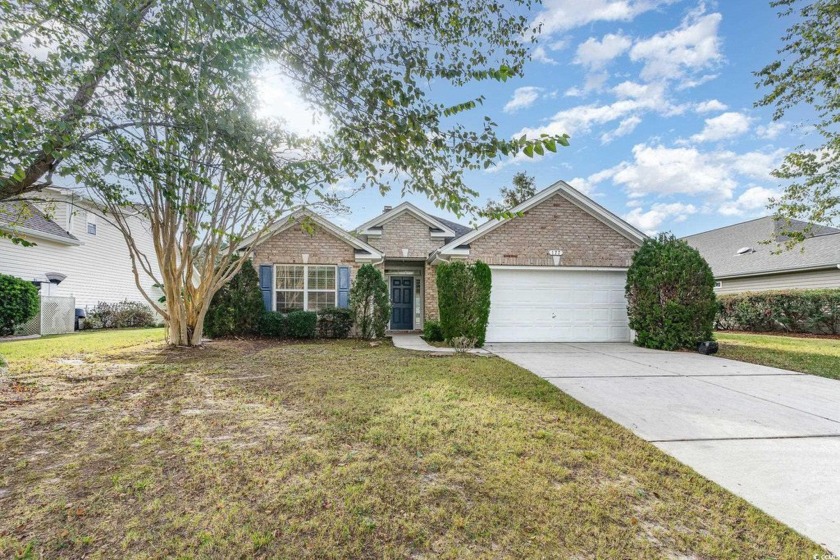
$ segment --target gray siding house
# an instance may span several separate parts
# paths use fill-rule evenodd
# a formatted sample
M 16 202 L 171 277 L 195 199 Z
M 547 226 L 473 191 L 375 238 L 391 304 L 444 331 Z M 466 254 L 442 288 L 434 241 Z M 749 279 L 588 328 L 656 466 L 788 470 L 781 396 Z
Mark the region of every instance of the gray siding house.
M 782 245 L 787 239 L 780 233 L 784 226 L 771 217 L 764 217 L 688 236 L 683 238 L 687 243 L 698 250 L 711 266 L 716 282 L 716 292 L 722 294 L 755 291 L 799 289 L 840 288 L 840 229 L 826 226 L 814 225 L 809 237 L 791 250 L 786 250 Z M 809 224 L 799 221 L 793 221 L 790 227 L 802 231 Z

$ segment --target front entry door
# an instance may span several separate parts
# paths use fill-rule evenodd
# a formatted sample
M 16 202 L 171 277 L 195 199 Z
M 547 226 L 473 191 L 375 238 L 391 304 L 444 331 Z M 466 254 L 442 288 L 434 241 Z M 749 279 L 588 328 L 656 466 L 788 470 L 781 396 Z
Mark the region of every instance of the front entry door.
M 391 278 L 391 301 L 392 311 L 390 328 L 393 330 L 409 330 L 413 329 L 413 277 L 400 277 L 396 276 Z

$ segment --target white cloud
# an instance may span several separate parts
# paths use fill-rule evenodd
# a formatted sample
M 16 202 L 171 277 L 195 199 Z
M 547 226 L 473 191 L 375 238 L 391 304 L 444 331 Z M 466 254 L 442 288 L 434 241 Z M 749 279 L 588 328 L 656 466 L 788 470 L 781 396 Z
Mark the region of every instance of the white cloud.
M 681 108 L 670 103 L 665 97 L 665 92 L 663 84 L 638 84 L 631 82 L 624 82 L 611 90 L 620 98 L 612 103 L 604 105 L 593 104 L 581 105 L 558 112 L 550 118 L 548 123 L 540 127 L 522 129 L 516 136 L 526 134 L 530 137 L 545 133 L 550 135 L 567 133 L 573 136 L 589 132 L 594 126 L 627 119 L 645 112 L 654 111 L 663 114 L 672 114 L 680 112 Z M 634 126 L 632 120 L 624 127 Z
M 596 69 L 603 68 L 610 61 L 621 55 L 629 49 L 632 43 L 629 37 L 619 34 L 607 34 L 599 41 L 592 36 L 578 46 L 573 62 L 585 66 L 590 69 Z
M 643 120 L 637 116 L 632 116 L 622 120 L 617 128 L 601 135 L 601 142 L 605 144 L 608 143 L 617 138 L 631 133 Z
M 656 233 L 660 225 L 667 221 L 674 223 L 678 223 L 684 221 L 688 216 L 697 212 L 697 208 L 693 204 L 675 203 L 654 203 L 646 213 L 641 207 L 636 207 L 628 213 L 624 215 L 624 219 L 641 230 L 650 235 Z
M 695 104 L 693 108 L 695 112 L 700 113 L 715 112 L 724 111 L 729 108 L 727 105 L 716 99 L 712 99 L 701 102 Z
M 785 124 L 778 122 L 772 122 L 767 125 L 761 125 L 756 128 L 756 135 L 761 138 L 766 139 L 775 139 L 779 134 L 788 128 Z
M 751 122 L 750 118 L 742 113 L 734 112 L 727 112 L 713 118 L 705 119 L 705 125 L 703 130 L 698 134 L 691 136 L 691 141 L 700 142 L 717 141 L 735 137 L 745 133 L 749 130 Z
M 735 216 L 747 214 L 763 213 L 766 208 L 768 203 L 771 198 L 778 197 L 780 193 L 778 191 L 759 186 L 753 186 L 744 191 L 738 198 L 729 202 L 722 204 L 719 209 L 720 214 L 731 216 Z
M 527 86 L 518 88 L 515 90 L 512 97 L 503 108 L 504 112 L 511 113 L 531 106 L 539 97 L 544 88 Z
M 542 25 L 542 33 L 547 35 L 576 28 L 596 21 L 630 21 L 640 14 L 665 4 L 670 3 L 674 0 L 589 0 L 585 1 L 575 0 L 544 0 L 544 9 L 536 16 L 535 23 Z
M 625 186 L 629 196 L 637 198 L 647 195 L 693 195 L 710 194 L 725 200 L 732 199 L 733 193 L 744 180 L 771 180 L 770 172 L 784 156 L 784 151 L 739 153 L 723 150 L 703 152 L 694 147 L 667 147 L 659 145 L 637 144 L 633 149 L 633 161 L 626 161 L 586 178 L 593 186 L 610 178 L 614 184 Z
M 657 34 L 647 39 L 637 41 L 630 51 L 630 59 L 644 64 L 640 74 L 644 80 L 679 80 L 692 73 L 711 67 L 722 60 L 718 30 L 722 17 L 719 13 L 706 14 L 696 11 L 687 16 L 677 28 Z
M 543 46 L 537 46 L 531 53 L 531 59 L 538 62 L 551 65 L 556 65 L 559 63 L 550 57 L 546 50 Z

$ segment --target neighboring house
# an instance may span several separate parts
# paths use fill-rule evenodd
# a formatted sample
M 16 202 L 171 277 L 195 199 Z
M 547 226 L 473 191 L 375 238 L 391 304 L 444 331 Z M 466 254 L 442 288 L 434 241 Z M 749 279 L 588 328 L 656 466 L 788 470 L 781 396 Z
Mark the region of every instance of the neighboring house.
M 281 311 L 296 309 L 316 310 L 330 306 L 345 306 L 353 277 L 361 265 L 369 262 L 382 270 L 389 286 L 392 307 L 391 330 L 419 330 L 427 319 L 437 319 L 436 266 L 442 262 L 482 260 L 492 268 L 491 308 L 487 341 L 629 341 L 632 337 L 628 326 L 624 288 L 630 259 L 643 240 L 645 235 L 562 181 L 558 182 L 512 210 L 523 215 L 504 221 L 490 220 L 475 230 L 429 214 L 407 202 L 386 210 L 351 234 L 310 211 L 302 210 L 274 224 L 262 241 L 253 247 L 253 238 L 242 245 L 250 250 L 259 272 L 266 308 Z
M 716 292 L 721 294 L 754 291 L 792 289 L 840 288 L 840 229 L 824 226 L 814 225 L 809 237 L 789 251 L 779 245 L 788 239 L 780 234 L 784 226 L 771 217 L 764 217 L 689 236 L 682 238 L 690 245 L 696 248 L 711 266 L 716 282 Z M 803 232 L 808 223 L 794 220 L 789 227 Z
M 120 231 L 108 221 L 92 202 L 68 190 L 47 188 L 37 195 L 48 202 L 12 202 L 0 203 L 0 229 L 13 232 L 18 236 L 37 245 L 30 247 L 15 245 L 7 238 L 0 238 L 0 273 L 19 277 L 40 285 L 42 295 L 75 296 L 75 306 L 85 308 L 102 301 L 114 303 L 126 300 L 145 301 L 136 284 L 126 243 Z M 156 264 L 153 242 L 145 220 L 139 216 L 129 217 L 134 242 L 148 255 L 156 275 L 160 277 Z M 139 273 L 143 287 L 155 298 L 161 292 L 153 287 L 154 281 L 140 269 Z

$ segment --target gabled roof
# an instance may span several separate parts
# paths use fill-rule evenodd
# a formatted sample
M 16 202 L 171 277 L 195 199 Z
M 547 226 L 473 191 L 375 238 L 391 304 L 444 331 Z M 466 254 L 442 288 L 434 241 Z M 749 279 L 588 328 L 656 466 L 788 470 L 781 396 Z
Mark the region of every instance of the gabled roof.
M 470 229 L 465 226 L 446 220 L 435 217 L 421 210 L 409 202 L 404 202 L 390 210 L 384 212 L 375 218 L 358 227 L 355 231 L 364 235 L 377 234 L 376 228 L 380 227 L 386 223 L 405 213 L 409 213 L 430 227 L 441 231 L 441 237 L 450 238 L 454 238 L 463 234 L 465 228 Z
M 81 243 L 78 239 L 49 218 L 34 205 L 26 201 L 12 202 L 0 202 L 0 229 L 21 236 L 28 236 L 51 241 L 68 245 L 80 245 Z
M 356 249 L 356 255 L 360 257 L 369 256 L 380 260 L 383 256 L 380 251 L 348 233 L 325 218 L 307 208 L 301 208 L 279 219 L 266 230 L 259 238 L 258 245 L 275 235 L 297 224 L 305 217 L 336 237 L 344 241 Z M 240 243 L 239 250 L 249 249 L 257 238 L 259 234 L 253 234 Z
M 563 181 L 558 181 L 512 209 L 512 213 L 525 212 L 543 202 L 555 194 L 559 194 L 577 206 L 633 242 L 641 244 L 646 237 L 644 233 L 638 230 L 625 221 L 596 203 Z M 507 222 L 509 220 L 502 220 L 492 219 L 466 234 L 451 241 L 439 249 L 438 253 L 445 255 L 457 254 L 462 251 L 461 246 L 466 245 L 479 238 Z
M 840 264 L 840 229 L 815 224 L 809 237 L 791 250 L 786 250 L 778 245 L 787 239 L 780 233 L 788 227 L 769 216 L 683 237 L 686 242 L 697 249 L 710 265 L 716 278 L 722 278 L 832 268 Z M 794 219 L 789 227 L 802 232 L 808 224 Z

